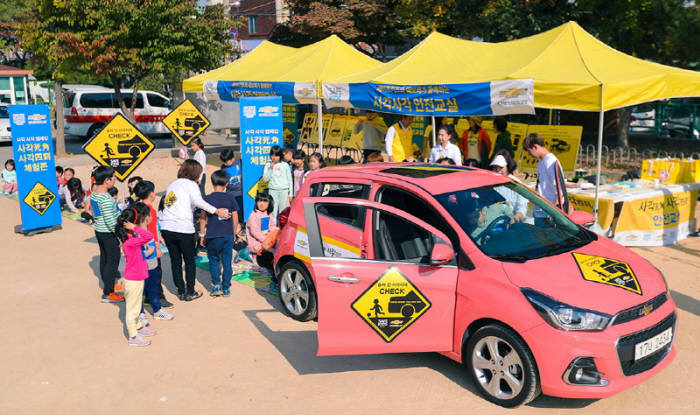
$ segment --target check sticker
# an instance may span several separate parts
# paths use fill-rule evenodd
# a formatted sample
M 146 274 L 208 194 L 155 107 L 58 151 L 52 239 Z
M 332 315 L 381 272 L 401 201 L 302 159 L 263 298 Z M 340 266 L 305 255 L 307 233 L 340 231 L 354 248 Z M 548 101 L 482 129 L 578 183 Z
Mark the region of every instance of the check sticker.
M 629 265 L 625 262 L 602 257 L 577 253 L 572 253 L 584 279 L 590 281 L 618 287 L 642 295 L 642 291 L 637 279 Z
M 424 314 L 429 309 L 431 305 L 427 298 L 403 275 L 397 267 L 391 267 L 381 276 L 362 294 L 351 305 L 352 309 L 378 334 L 387 342 L 391 342 L 401 333 Z

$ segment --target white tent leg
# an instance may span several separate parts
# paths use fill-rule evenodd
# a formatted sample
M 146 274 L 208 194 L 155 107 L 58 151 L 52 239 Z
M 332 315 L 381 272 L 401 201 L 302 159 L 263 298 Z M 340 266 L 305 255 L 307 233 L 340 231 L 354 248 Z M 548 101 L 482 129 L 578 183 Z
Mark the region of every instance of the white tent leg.
M 604 86 L 602 83 L 601 86 L 600 109 L 599 115 L 599 119 L 598 138 L 596 179 L 595 194 L 593 213 L 595 221 L 596 223 L 598 218 L 599 194 L 599 189 L 601 181 L 601 170 L 602 154 L 603 136 L 604 114 Z
M 435 118 L 436 117 L 432 116 L 432 146 L 434 147 L 436 144 L 436 129 Z
M 318 131 L 319 143 L 318 152 L 323 155 L 323 127 L 322 123 L 323 121 L 322 114 L 323 116 L 322 109 L 322 99 L 318 97 L 317 102 L 317 119 Z

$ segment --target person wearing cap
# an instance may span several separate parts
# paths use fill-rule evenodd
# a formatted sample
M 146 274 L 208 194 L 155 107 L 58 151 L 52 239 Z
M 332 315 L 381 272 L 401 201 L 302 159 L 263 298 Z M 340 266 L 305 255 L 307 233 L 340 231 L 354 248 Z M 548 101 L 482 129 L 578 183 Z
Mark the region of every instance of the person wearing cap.
M 456 139 L 457 135 L 453 126 L 451 125 L 442 125 L 439 129 L 438 136 L 439 144 L 433 147 L 431 150 L 429 158 L 429 163 L 437 163 L 439 159 L 447 158 L 453 160 L 455 165 L 462 165 L 462 155 L 459 148 L 454 144 L 450 143 L 451 139 Z
M 386 152 L 389 157 L 389 161 L 394 162 L 401 162 L 405 161 L 410 162 L 415 162 L 416 160 L 412 155 L 413 151 L 412 147 L 413 133 L 411 125 L 413 121 L 413 116 L 407 115 L 402 115 L 400 121 L 388 128 L 385 139 Z
M 491 152 L 491 142 L 488 133 L 481 126 L 483 117 L 477 116 L 468 116 L 469 129 L 465 130 L 462 136 L 462 140 L 460 144 L 460 148 L 468 164 L 476 163 L 476 166 L 486 168 L 489 156 Z
M 513 221 L 520 221 L 527 215 L 528 200 L 510 188 L 502 186 L 498 186 L 495 190 L 504 197 L 507 205 L 511 208 Z M 489 166 L 492 171 L 506 177 L 510 178 L 518 183 L 520 182 L 513 174 L 517 166 L 507 150 L 502 149 L 495 152 Z

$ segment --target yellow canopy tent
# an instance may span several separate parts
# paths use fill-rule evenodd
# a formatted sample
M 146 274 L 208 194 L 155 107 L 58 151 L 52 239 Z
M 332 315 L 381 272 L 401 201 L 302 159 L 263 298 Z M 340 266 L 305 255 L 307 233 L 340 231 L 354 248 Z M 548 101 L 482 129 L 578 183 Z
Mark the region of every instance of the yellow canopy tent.
M 349 84 L 351 93 L 353 84 L 421 85 L 432 84 L 462 84 L 528 78 L 534 79 L 534 106 L 546 108 L 600 112 L 597 176 L 600 177 L 603 116 L 604 111 L 650 101 L 674 97 L 700 96 L 700 73 L 649 62 L 627 55 L 608 46 L 585 31 L 576 22 L 569 22 L 551 30 L 525 38 L 501 43 L 472 42 L 434 33 L 405 54 L 379 67 L 333 80 L 324 86 L 324 97 L 326 87 L 339 89 L 338 85 Z M 595 210 L 597 216 L 598 194 L 596 189 Z M 352 93 L 347 101 L 352 102 Z
M 205 73 L 194 76 L 183 81 L 183 88 L 184 92 L 197 93 L 203 92 L 203 83 L 206 81 L 231 80 L 231 77 L 239 74 L 250 73 L 263 67 L 274 64 L 280 59 L 297 51 L 296 48 L 279 45 L 268 41 L 263 41 L 260 45 L 242 57 L 229 64 Z

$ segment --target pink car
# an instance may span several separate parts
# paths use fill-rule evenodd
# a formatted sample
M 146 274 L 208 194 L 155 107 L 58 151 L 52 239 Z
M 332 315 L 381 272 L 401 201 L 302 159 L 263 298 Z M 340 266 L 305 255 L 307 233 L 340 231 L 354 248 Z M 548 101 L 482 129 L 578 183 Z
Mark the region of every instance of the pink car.
M 677 317 L 664 277 L 653 265 L 629 250 L 582 227 L 593 218 L 579 211 L 570 218 L 521 184 L 487 171 L 465 167 L 381 163 L 328 168 L 310 174 L 288 211 L 279 218 L 283 226 L 274 257 L 282 305 L 292 318 L 302 321 L 318 318 L 318 355 L 342 355 L 413 352 L 438 352 L 464 364 L 484 398 L 506 407 L 523 405 L 541 394 L 570 398 L 601 398 L 618 393 L 655 375 L 672 361 L 677 351 L 672 347 Z

